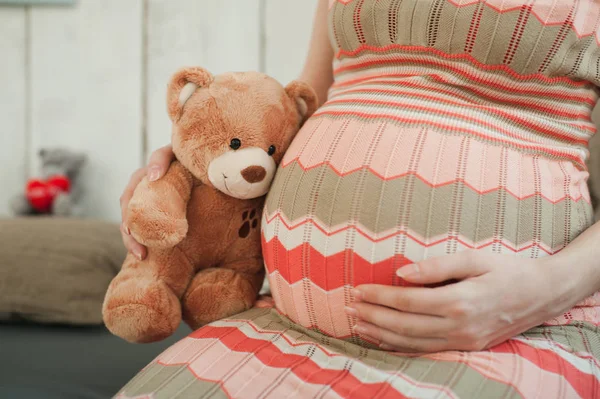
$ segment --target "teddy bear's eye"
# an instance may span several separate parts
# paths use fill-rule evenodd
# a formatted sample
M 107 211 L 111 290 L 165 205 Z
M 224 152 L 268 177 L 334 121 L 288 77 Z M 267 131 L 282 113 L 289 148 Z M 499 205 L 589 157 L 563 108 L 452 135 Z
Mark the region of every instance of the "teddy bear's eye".
M 270 156 L 274 155 L 274 154 L 276 151 L 276 147 L 273 145 L 271 145 L 268 150 L 268 155 Z
M 236 150 L 240 148 L 242 144 L 240 140 L 236 138 L 235 138 L 231 140 L 230 144 L 230 148 L 231 148 L 234 150 Z

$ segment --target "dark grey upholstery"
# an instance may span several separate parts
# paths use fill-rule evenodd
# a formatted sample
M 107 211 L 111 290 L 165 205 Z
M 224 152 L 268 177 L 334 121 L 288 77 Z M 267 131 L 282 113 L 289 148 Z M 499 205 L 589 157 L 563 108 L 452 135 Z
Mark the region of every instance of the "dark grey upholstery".
M 139 345 L 130 344 L 112 335 L 103 327 L 86 327 L 44 326 L 36 324 L 16 324 L 0 323 L 0 398 L 13 399 L 27 399 L 31 398 L 50 399 L 67 399 L 110 398 L 142 368 L 169 346 L 191 332 L 186 326 L 182 325 L 175 335 L 169 339 L 159 343 Z

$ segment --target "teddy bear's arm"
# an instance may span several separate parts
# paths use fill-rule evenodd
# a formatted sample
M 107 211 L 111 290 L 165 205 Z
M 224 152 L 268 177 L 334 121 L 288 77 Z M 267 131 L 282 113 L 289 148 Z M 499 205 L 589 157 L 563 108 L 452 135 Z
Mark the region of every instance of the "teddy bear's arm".
M 172 248 L 184 239 L 188 230 L 188 224 L 186 216 L 187 206 L 193 188 L 194 180 L 190 172 L 177 161 L 174 161 L 163 178 L 152 183 L 145 177 L 136 188 L 128 207 L 127 218 L 127 226 L 130 230 L 132 236 L 140 243 L 150 248 Z

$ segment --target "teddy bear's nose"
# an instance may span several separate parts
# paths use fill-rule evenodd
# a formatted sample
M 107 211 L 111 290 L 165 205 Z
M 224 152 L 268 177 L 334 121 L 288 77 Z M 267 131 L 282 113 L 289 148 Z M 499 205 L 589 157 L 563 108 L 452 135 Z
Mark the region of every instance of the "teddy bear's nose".
M 242 170 L 241 173 L 242 177 L 249 183 L 256 183 L 260 182 L 264 179 L 266 175 L 266 171 L 263 167 L 259 166 L 251 166 Z

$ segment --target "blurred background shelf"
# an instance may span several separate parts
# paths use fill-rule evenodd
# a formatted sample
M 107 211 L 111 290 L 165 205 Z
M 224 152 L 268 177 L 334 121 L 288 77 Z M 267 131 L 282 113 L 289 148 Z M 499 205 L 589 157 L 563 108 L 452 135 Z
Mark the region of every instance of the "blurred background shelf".
M 165 91 L 169 77 L 178 68 L 185 65 L 201 65 L 216 73 L 238 70 L 260 70 L 275 76 L 284 84 L 298 76 L 305 58 L 316 0 L 261 0 L 79 0 L 69 7 L 0 6 L 0 188 L 0 216 L 8 216 L 8 200 L 23 189 L 26 178 L 39 172 L 37 152 L 41 147 L 66 146 L 87 152 L 91 159 L 83 173 L 87 193 L 83 202 L 89 216 L 114 221 L 120 218 L 118 199 L 131 173 L 142 165 L 150 152 L 170 142 L 170 126 L 165 109 Z

